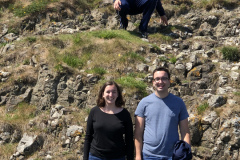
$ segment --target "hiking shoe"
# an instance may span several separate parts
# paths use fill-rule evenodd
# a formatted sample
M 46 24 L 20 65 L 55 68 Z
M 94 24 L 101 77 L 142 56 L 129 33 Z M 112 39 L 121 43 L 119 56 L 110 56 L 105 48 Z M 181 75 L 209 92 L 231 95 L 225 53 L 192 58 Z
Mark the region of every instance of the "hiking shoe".
M 120 25 L 119 29 L 121 30 L 122 29 L 126 30 L 127 27 L 121 24 Z
M 148 33 L 146 32 L 141 32 L 141 38 L 148 39 Z

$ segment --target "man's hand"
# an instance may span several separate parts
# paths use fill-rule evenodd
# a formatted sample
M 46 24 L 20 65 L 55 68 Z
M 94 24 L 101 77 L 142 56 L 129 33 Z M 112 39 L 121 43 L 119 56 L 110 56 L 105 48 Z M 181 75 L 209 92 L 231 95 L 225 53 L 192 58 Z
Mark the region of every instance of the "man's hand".
M 120 7 L 121 5 L 121 1 L 119 0 L 115 0 L 114 5 L 114 9 L 118 11 L 122 10 L 121 9 Z
M 161 23 L 165 24 L 167 26 L 168 25 L 168 21 L 166 15 L 162 16 L 159 17 L 161 17 L 160 22 Z

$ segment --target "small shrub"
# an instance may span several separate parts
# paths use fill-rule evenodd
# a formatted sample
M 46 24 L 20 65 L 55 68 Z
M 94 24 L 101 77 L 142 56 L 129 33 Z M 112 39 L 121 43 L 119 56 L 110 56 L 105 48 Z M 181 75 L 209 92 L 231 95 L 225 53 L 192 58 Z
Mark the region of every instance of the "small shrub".
M 0 48 L 6 45 L 8 43 L 0 43 Z
M 162 43 L 171 44 L 171 43 L 174 39 L 170 36 L 164 34 L 164 33 L 162 34 L 158 33 L 154 33 L 156 34 L 149 35 L 153 40 L 159 43 Z M 168 34 L 170 33 L 165 33 L 167 34 Z M 160 32 L 162 33 L 162 31 Z
M 83 65 L 82 61 L 76 56 L 70 53 L 66 53 L 63 58 L 63 62 L 64 62 L 69 66 L 73 67 L 74 68 L 81 68 Z
M 0 8 L 0 19 L 2 17 L 4 12 L 3 13 L 3 8 Z
M 50 0 L 52 1 L 46 0 L 36 0 L 34 1 L 29 5 L 25 7 L 23 5 L 21 2 L 9 5 L 9 10 L 14 13 L 15 16 L 21 17 L 31 14 L 40 12 L 45 10 L 46 9 L 48 4 L 53 2 L 57 2 L 59 0 Z
M 85 21 L 84 20 L 84 16 L 82 15 L 78 16 L 77 19 L 81 22 Z
M 199 115 L 203 114 L 205 110 L 209 107 L 208 103 L 205 103 L 197 107 L 197 110 Z
M 139 27 L 140 26 L 140 22 L 136 22 L 133 24 L 135 27 Z
M 192 5 L 193 3 L 193 1 L 191 0 L 176 0 L 172 3 L 174 3 L 174 5 L 182 5 L 180 4 Z
M 73 41 L 75 45 L 78 45 L 83 43 L 83 39 L 81 38 L 79 34 L 75 34 L 73 37 Z
M 58 38 L 54 38 L 52 41 L 52 45 L 56 47 L 56 48 L 63 49 L 65 46 L 64 42 L 60 39 Z
M 240 92 L 234 92 L 234 95 L 239 96 L 240 96 Z
M 126 77 L 122 77 L 116 80 L 116 82 L 120 84 L 123 88 L 127 88 L 133 90 L 134 90 L 135 88 L 136 92 L 142 93 L 140 94 L 146 95 L 146 89 L 147 85 L 142 81 L 136 80 L 135 78 L 128 76 L 124 76 Z
M 172 57 L 172 59 L 171 57 L 169 61 L 174 64 L 176 63 L 177 59 L 176 57 Z
M 91 2 L 92 0 L 91 1 L 87 0 L 76 0 L 76 6 L 79 6 L 80 9 L 84 11 L 84 10 L 89 9 Z M 90 3 L 88 3 L 89 1 Z
M 9 27 L 8 32 L 9 33 L 13 33 L 18 35 L 19 33 L 19 31 L 16 26 L 12 26 L 14 27 Z
M 219 4 L 224 7 L 230 8 L 235 7 L 240 4 L 239 1 L 240 0 L 213 0 L 214 2 Z
M 131 72 L 127 74 L 129 75 L 128 76 L 136 78 L 145 78 L 146 76 L 146 74 L 144 73 L 135 72 Z
M 24 102 L 22 102 L 17 105 L 15 110 L 11 112 L 0 116 L 0 119 L 6 122 L 10 122 L 11 124 L 15 124 L 17 125 L 27 123 L 29 119 L 31 119 L 35 117 L 35 113 L 37 109 L 36 106 L 30 105 Z
M 94 67 L 94 68 L 86 71 L 87 73 L 91 73 L 96 74 L 103 75 L 107 72 L 106 71 L 104 68 L 100 67 Z
M 240 52 L 238 48 L 237 47 L 233 47 L 229 46 L 230 47 L 224 47 L 221 49 L 222 55 L 223 53 L 223 58 L 227 60 L 234 61 L 239 61 L 240 56 Z
M 164 62 L 168 62 L 168 58 L 164 56 L 161 56 L 159 57 L 160 61 Z
M 26 40 L 31 43 L 37 42 L 35 41 L 37 40 L 36 37 L 27 37 Z
M 23 65 L 29 65 L 30 64 L 30 60 L 28 59 L 27 59 L 23 61 Z
M 128 52 L 121 57 L 120 58 L 120 62 L 127 62 L 127 61 L 131 63 L 133 63 L 137 61 L 141 61 L 144 62 L 145 61 L 144 57 L 134 52 Z
M 116 33 L 117 32 L 106 30 L 102 30 L 104 31 L 100 31 L 92 32 L 92 35 L 99 38 L 108 39 L 112 39 L 118 37 L 122 37 Z
M 58 72 L 62 72 L 64 69 L 62 65 L 60 64 L 55 65 L 54 67 L 57 71 Z

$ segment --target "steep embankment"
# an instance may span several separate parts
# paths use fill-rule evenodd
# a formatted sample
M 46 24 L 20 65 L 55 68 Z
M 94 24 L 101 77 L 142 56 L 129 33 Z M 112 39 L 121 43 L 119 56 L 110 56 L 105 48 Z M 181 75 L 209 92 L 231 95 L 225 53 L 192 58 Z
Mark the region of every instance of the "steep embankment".
M 192 146 L 194 159 L 239 159 L 240 135 L 240 99 L 240 89 L 239 84 L 240 78 L 239 63 L 240 51 L 240 8 L 238 2 L 231 1 L 235 7 L 230 9 L 231 5 L 222 1 L 217 4 L 208 5 L 204 8 L 195 8 L 201 2 L 189 1 L 172 1 L 172 4 L 164 3 L 170 26 L 163 26 L 158 23 L 160 19 L 158 15 L 154 13 L 149 24 L 149 37 L 148 41 L 140 39 L 137 30 L 142 15 L 129 17 L 129 26 L 127 31 L 117 30 L 119 23 L 112 8 L 111 1 L 105 1 L 99 4 L 97 9 L 89 10 L 84 10 L 80 5 L 87 8 L 87 4 L 82 1 L 73 0 L 67 1 L 62 0 L 47 4 L 38 12 L 30 12 L 35 9 L 22 9 L 18 12 L 9 6 L 10 0 L 0 1 L 0 70 L 0 159 L 81 159 L 86 121 L 85 120 L 91 107 L 95 106 L 96 97 L 99 87 L 104 80 L 114 79 L 123 87 L 124 96 L 126 100 L 126 108 L 133 114 L 139 101 L 143 96 L 152 92 L 151 73 L 157 66 L 168 67 L 172 74 L 170 91 L 184 99 L 190 115 L 189 121 L 190 125 Z M 26 0 L 22 8 L 33 6 L 32 2 Z

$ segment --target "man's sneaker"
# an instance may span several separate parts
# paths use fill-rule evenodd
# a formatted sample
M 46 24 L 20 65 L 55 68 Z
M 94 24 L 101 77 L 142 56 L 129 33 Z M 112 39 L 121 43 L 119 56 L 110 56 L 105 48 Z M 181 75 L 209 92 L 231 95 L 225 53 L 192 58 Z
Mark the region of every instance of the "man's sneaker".
M 125 31 L 127 27 L 121 24 L 120 25 L 119 29 L 124 29 Z
M 148 33 L 146 32 L 141 32 L 141 38 L 148 39 Z

